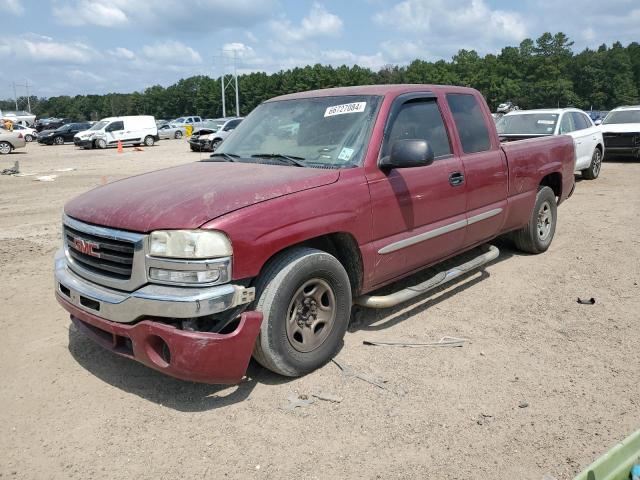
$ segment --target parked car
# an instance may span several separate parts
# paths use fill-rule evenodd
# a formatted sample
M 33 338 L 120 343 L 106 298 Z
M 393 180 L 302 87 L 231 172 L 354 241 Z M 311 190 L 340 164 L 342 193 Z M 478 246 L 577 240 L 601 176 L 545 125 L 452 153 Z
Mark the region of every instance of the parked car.
M 67 118 L 61 118 L 63 119 L 55 118 L 49 118 L 45 119 L 41 119 L 36 122 L 35 127 L 38 132 L 45 130 L 54 130 L 66 124 L 75 123 L 75 120 Z
M 111 146 L 115 146 L 120 142 L 124 145 L 139 145 L 143 143 L 147 146 L 153 146 L 155 142 L 159 140 L 158 130 L 153 116 L 140 115 L 138 116 L 108 117 L 101 120 L 87 130 L 79 132 L 73 137 L 74 144 L 85 149 L 95 148 L 99 148 L 103 149 Z
M 0 119 L 5 118 L 10 119 L 14 124 L 14 125 L 18 124 L 27 127 L 32 127 L 35 123 L 36 115 L 29 112 L 23 111 L 4 111 L 0 110 Z
M 496 122 L 496 127 L 501 141 L 510 141 L 555 135 L 570 135 L 574 141 L 576 162 L 575 167 L 576 172 L 580 172 L 585 179 L 593 180 L 599 176 L 605 151 L 605 144 L 601 131 L 584 111 L 572 108 L 559 109 L 517 110 L 506 114 Z
M 488 106 L 479 92 L 471 88 L 428 85 L 377 85 L 302 92 L 271 99 L 258 106 L 208 159 L 110 183 L 75 198 L 64 206 L 62 246 L 55 259 L 56 297 L 81 332 L 114 352 L 178 378 L 209 383 L 237 383 L 244 375 L 251 355 L 266 368 L 285 376 L 303 375 L 327 363 L 341 347 L 354 302 L 365 307 L 386 308 L 416 297 L 497 257 L 498 249 L 485 243 L 509 232 L 520 250 L 534 254 L 545 252 L 554 238 L 558 206 L 570 196 L 575 186 L 573 141 L 567 136 L 553 136 L 522 142 L 500 144 Z M 463 252 L 473 259 L 447 267 L 426 282 L 382 296 L 373 291 Z M 290 137 L 280 138 L 279 127 L 295 123 L 299 127 Z
M 185 127 L 166 123 L 158 127 L 158 135 L 160 139 L 173 139 L 171 138 L 179 139 L 186 135 Z
M 31 142 L 37 139 L 38 133 L 34 128 L 24 126 L 20 124 L 13 124 L 13 130 L 22 133 L 26 142 Z
M 636 106 L 627 106 L 614 109 L 603 119 L 602 123 L 599 127 L 603 135 L 607 153 L 607 157 L 612 157 L 617 156 L 640 160 L 640 105 Z
M 190 125 L 193 127 L 194 131 L 202 126 L 203 119 L 199 116 L 186 116 L 184 117 L 180 117 L 176 119 L 171 122 L 172 123 L 179 126 L 186 126 Z
M 38 143 L 50 145 L 62 145 L 66 142 L 73 142 L 75 135 L 80 132 L 91 128 L 91 124 L 87 122 L 83 123 L 72 123 L 66 124 L 54 130 L 44 130 L 38 134 Z
M 23 133 L 19 130 L 10 131 L 0 126 L 0 154 L 4 155 L 10 153 L 14 150 L 18 148 L 23 148 L 27 145 Z
M 189 144 L 192 151 L 206 151 L 210 152 L 215 150 L 222 142 L 226 138 L 230 135 L 233 130 L 242 122 L 243 118 L 235 118 L 229 119 L 223 122 L 220 122 L 216 125 L 217 129 L 215 130 L 211 128 L 202 128 L 196 131 L 189 139 Z

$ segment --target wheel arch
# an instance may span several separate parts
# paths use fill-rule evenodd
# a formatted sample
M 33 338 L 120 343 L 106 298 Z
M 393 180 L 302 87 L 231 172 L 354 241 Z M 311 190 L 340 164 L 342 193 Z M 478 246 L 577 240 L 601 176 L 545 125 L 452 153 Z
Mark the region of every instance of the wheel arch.
M 262 275 L 275 258 L 285 252 L 298 247 L 303 247 L 314 248 L 327 253 L 335 257 L 345 269 L 350 281 L 352 293 L 354 297 L 359 295 L 362 287 L 364 271 L 363 268 L 363 261 L 360 249 L 354 236 L 347 232 L 335 232 L 311 238 L 295 244 L 290 245 L 272 254 L 263 265 L 258 276 Z
M 553 191 L 557 199 L 560 199 L 562 195 L 562 174 L 559 172 L 553 172 L 544 176 L 540 181 L 539 186 L 545 186 L 550 187 Z

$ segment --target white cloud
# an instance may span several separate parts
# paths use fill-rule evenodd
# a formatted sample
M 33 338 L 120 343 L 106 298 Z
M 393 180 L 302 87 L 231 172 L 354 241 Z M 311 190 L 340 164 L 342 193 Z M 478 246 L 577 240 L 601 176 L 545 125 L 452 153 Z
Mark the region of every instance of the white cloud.
M 60 43 L 52 41 L 36 41 L 24 39 L 16 42 L 15 52 L 26 53 L 32 60 L 40 62 L 69 63 L 73 64 L 89 62 L 94 55 L 94 50 L 86 44 L 79 42 L 74 42 Z
M 17 15 L 19 16 L 23 14 L 25 10 L 21 0 L 2 0 L 0 3 L 0 12 L 3 11 L 7 12 L 10 14 Z
M 202 59 L 199 53 L 192 48 L 178 41 L 167 41 L 157 43 L 153 45 L 146 45 L 142 48 L 142 52 L 147 59 L 156 62 L 166 62 L 170 65 L 190 65 L 202 63 Z
M 383 55 L 379 52 L 372 55 L 360 55 L 347 50 L 328 50 L 320 52 L 321 57 L 325 62 L 334 65 L 358 65 L 362 67 L 369 68 L 376 70 L 380 68 L 387 63 Z
M 343 22 L 340 17 L 327 11 L 323 5 L 317 2 L 312 5 L 309 14 L 302 19 L 299 26 L 295 26 L 287 19 L 270 21 L 270 29 L 279 36 L 281 41 L 288 43 L 295 43 L 315 37 L 336 37 L 341 35 L 343 26 Z
M 107 2 L 99 0 L 81 0 L 71 4 L 58 5 L 53 7 L 53 13 L 59 23 L 69 26 L 74 26 L 95 25 L 105 27 L 118 27 L 128 24 L 129 20 L 125 12 L 117 6 L 117 2 Z
M 122 47 L 118 47 L 116 48 L 108 51 L 108 53 L 117 58 L 128 60 L 131 60 L 135 58 L 135 54 L 130 50 L 126 48 Z
M 69 78 L 75 81 L 79 81 L 83 82 L 87 81 L 93 84 L 98 83 L 103 83 L 105 79 L 102 77 L 91 72 L 82 70 L 75 69 L 70 71 L 66 74 Z
M 404 0 L 387 9 L 373 15 L 374 22 L 383 27 L 396 30 L 419 46 L 429 45 L 436 54 L 449 55 L 459 48 L 474 48 L 481 51 L 492 51 L 510 42 L 517 42 L 526 37 L 528 31 L 525 20 L 519 13 L 499 9 L 493 10 L 487 6 L 484 0 Z M 387 40 L 386 49 L 393 49 L 393 42 Z

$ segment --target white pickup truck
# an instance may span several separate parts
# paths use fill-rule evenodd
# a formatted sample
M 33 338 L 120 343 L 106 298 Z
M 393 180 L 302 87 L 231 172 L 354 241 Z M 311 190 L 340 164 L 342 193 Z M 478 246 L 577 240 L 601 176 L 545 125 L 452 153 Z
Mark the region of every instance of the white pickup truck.
M 576 160 L 575 171 L 581 173 L 584 178 L 590 180 L 597 178 L 600 172 L 605 150 L 602 132 L 584 111 L 573 108 L 558 109 L 521 110 L 509 112 L 497 121 L 496 126 L 500 140 L 504 142 L 554 135 L 568 135 L 573 138 Z

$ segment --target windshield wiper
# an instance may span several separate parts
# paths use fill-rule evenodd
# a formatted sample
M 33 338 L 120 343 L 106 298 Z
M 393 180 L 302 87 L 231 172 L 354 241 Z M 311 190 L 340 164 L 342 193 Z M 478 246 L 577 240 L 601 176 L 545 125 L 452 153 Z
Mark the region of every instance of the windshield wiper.
M 261 153 L 259 154 L 254 154 L 250 156 L 253 158 L 262 158 L 279 160 L 283 160 L 287 162 L 292 166 L 305 167 L 306 165 L 304 162 L 305 158 L 303 157 L 294 156 L 282 154 L 272 153 Z
M 216 158 L 224 159 L 224 161 L 233 162 L 237 162 L 236 158 L 239 158 L 240 156 L 236 154 L 233 154 L 221 152 L 214 152 L 208 157 L 211 158 Z M 203 160 L 206 161 L 218 161 L 216 160 Z

